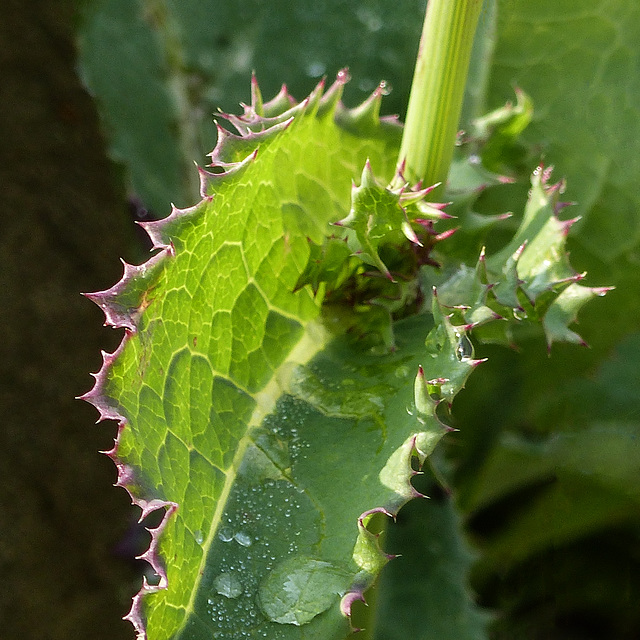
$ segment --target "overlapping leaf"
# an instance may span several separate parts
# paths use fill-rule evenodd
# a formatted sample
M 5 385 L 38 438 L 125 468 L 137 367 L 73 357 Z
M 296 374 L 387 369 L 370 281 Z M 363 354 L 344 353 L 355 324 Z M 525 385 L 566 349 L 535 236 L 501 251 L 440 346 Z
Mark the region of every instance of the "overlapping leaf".
M 238 103 L 246 100 L 246 79 L 254 70 L 270 96 L 285 78 L 293 95 L 304 96 L 321 77 L 347 65 L 358 79 L 351 89 L 351 99 L 356 102 L 364 99 L 382 78 L 393 79 L 394 90 L 388 101 L 389 114 L 404 110 L 411 82 L 410 70 L 414 60 L 424 9 L 424 0 L 400 0 L 393 5 L 377 0 L 364 0 L 356 4 L 337 0 L 299 0 L 292 6 L 289 0 L 248 0 L 224 2 L 217 0 L 93 0 L 84 3 L 79 26 L 79 66 L 84 81 L 94 97 L 106 132 L 110 157 L 124 166 L 131 191 L 157 218 L 164 215 L 171 201 L 183 207 L 197 198 L 197 184 L 192 169 L 194 160 L 199 160 L 213 145 L 215 129 L 210 115 L 220 109 L 235 110 Z M 353 33 L 358 33 L 358 47 L 353 46 Z

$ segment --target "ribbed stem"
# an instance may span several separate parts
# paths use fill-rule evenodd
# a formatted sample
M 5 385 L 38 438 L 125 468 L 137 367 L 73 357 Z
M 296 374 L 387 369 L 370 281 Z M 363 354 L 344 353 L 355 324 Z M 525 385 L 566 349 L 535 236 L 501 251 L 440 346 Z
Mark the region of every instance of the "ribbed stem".
M 425 186 L 440 182 L 446 182 L 456 140 L 474 36 L 484 0 L 429 0 L 414 75 L 399 158 L 399 162 L 405 162 L 404 176 L 412 182 L 422 181 Z

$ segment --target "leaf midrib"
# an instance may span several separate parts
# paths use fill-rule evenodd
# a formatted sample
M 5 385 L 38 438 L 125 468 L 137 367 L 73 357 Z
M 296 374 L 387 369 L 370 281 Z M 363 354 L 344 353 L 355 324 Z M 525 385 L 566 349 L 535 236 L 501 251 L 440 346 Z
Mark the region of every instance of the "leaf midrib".
M 226 479 L 216 507 L 209 532 L 202 546 L 202 557 L 185 611 L 182 624 L 176 631 L 176 636 L 183 630 L 191 615 L 195 613 L 194 605 L 201 581 L 204 575 L 210 548 L 215 539 L 226 508 L 227 502 L 236 481 L 247 447 L 252 443 L 251 436 L 252 432 L 261 425 L 264 419 L 274 411 L 278 399 L 286 393 L 296 365 L 306 365 L 321 351 L 325 348 L 332 335 L 320 320 L 313 320 L 306 323 L 302 336 L 283 363 L 275 370 L 271 378 L 261 391 L 251 395 L 256 404 L 244 435 L 240 440 L 231 465 L 225 473 Z

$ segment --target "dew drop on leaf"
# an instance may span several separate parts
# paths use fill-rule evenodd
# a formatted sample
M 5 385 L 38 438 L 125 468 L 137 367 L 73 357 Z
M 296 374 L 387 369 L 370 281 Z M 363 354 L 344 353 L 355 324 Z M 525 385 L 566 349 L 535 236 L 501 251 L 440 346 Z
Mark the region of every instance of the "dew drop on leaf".
M 306 72 L 309 77 L 315 78 L 320 77 L 325 73 L 326 69 L 325 64 L 320 61 L 309 62 L 306 66 Z
M 517 309 L 513 309 L 513 314 L 515 319 L 518 320 L 522 321 L 527 319 L 527 315 L 525 311 L 523 310 Z
M 204 538 L 203 534 L 201 530 L 197 530 L 194 532 L 194 536 L 195 542 L 200 546 L 203 542 Z
M 234 534 L 232 530 L 227 527 L 223 527 L 219 532 L 218 535 L 219 539 L 223 542 L 231 542 L 234 538 Z
M 458 342 L 456 348 L 456 355 L 459 360 L 464 360 L 472 358 L 474 354 L 473 346 L 471 342 L 468 337 L 463 332 L 458 335 Z
M 237 543 L 244 547 L 248 547 L 252 545 L 252 540 L 250 536 L 244 532 L 238 532 L 233 536 Z
M 243 586 L 239 579 L 234 573 L 229 572 L 227 573 L 222 573 L 214 580 L 213 585 L 217 593 L 227 598 L 233 599 L 239 597 L 243 592 Z
M 404 379 L 408 377 L 410 372 L 408 367 L 404 365 L 400 365 L 395 371 L 395 376 L 400 379 Z
M 259 604 L 265 616 L 273 622 L 299 626 L 307 623 L 331 606 L 346 591 L 352 576 L 327 562 L 305 556 L 295 556 L 287 559 L 275 567 L 268 575 L 259 588 L 258 597 Z

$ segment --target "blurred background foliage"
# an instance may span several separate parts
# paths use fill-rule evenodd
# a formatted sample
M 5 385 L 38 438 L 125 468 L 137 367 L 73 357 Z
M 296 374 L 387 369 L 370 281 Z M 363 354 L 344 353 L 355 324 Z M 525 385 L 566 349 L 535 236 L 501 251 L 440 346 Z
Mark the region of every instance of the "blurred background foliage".
M 100 328 L 101 314 L 77 293 L 107 287 L 120 276 L 117 256 L 140 260 L 145 251 L 130 219 L 166 216 L 171 202 L 183 207 L 197 200 L 195 161 L 202 165 L 215 142 L 215 111 L 234 111 L 249 98 L 249 78 L 253 69 L 267 98 L 284 83 L 300 99 L 321 79 L 348 65 L 353 79 L 345 91 L 345 102 L 356 105 L 383 78 L 393 87 L 382 108 L 404 115 L 425 4 L 424 0 L 268 0 L 34 0 L 29 3 L 7 0 L 0 11 L 4 154 L 0 175 L 3 202 L 0 330 L 2 334 L 2 502 L 0 562 L 7 586 L 0 597 L 2 638 L 132 638 L 133 630 L 120 619 L 139 583 L 132 549 L 145 543 L 126 532 L 135 516 L 124 492 L 110 488 L 116 472 L 95 450 L 109 448 L 115 430 L 106 425 L 92 428 L 93 412 L 71 399 L 91 386 L 86 371 L 98 369 L 100 348 L 113 349 L 119 336 Z M 626 0 L 486 0 L 463 124 L 484 110 L 501 106 L 519 86 L 534 99 L 535 119 L 522 136 L 517 183 L 481 197 L 479 208 L 497 213 L 513 208 L 515 225 L 528 188 L 527 175 L 540 160 L 555 165 L 555 178 L 567 177 L 566 200 L 578 202 L 567 215 L 581 215 L 570 236 L 571 261 L 591 285 L 616 285 L 616 290 L 582 310 L 579 331 L 592 348 L 555 344 L 549 358 L 541 336 L 520 343 L 520 353 L 482 344 L 475 354 L 490 357 L 455 403 L 453 419 L 461 431 L 449 438 L 446 455 L 459 513 L 475 552 L 469 581 L 481 605 L 496 612 L 490 636 L 497 639 L 640 638 L 640 484 L 640 216 L 640 5 Z M 443 520 L 438 500 L 411 504 L 390 533 L 388 544 L 404 555 L 392 564 L 428 574 L 430 553 L 416 545 L 416 532 Z M 428 611 L 428 590 L 415 591 L 411 608 L 417 620 Z M 433 638 L 417 623 L 415 638 Z

